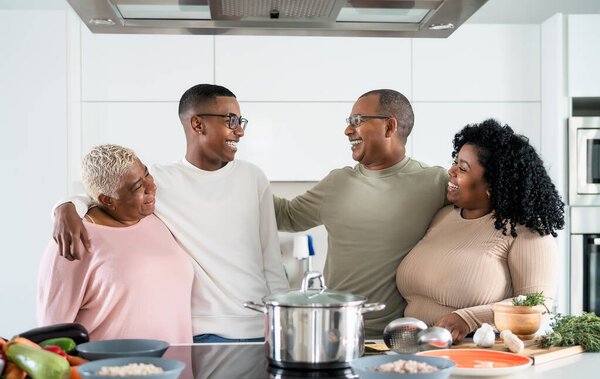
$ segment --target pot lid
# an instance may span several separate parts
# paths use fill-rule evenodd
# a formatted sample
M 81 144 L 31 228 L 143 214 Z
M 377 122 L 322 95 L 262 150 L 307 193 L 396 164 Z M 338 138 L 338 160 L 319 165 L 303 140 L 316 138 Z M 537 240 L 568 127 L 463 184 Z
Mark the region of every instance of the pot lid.
M 300 290 L 291 290 L 264 297 L 263 302 L 270 305 L 291 306 L 320 307 L 358 306 L 366 302 L 367 298 L 365 297 L 337 291 L 330 290 L 326 287 L 322 273 L 315 271 L 305 273 Z M 314 279 L 318 279 L 320 284 L 320 288 L 309 288 L 309 286 Z

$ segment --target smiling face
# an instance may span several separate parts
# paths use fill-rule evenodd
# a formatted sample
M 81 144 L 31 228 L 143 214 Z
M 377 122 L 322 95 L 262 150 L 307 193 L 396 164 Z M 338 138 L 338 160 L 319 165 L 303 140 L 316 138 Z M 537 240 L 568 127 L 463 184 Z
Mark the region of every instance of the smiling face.
M 152 176 L 148 171 L 147 167 L 138 160 L 136 160 L 122 177 L 117 192 L 117 199 L 112 198 L 112 203 L 109 210 L 112 217 L 122 222 L 127 222 L 138 221 L 154 212 L 156 187 Z
M 474 145 L 466 144 L 460 150 L 456 160 L 452 166 L 448 171 L 449 175 L 449 179 L 447 196 L 448 200 L 455 205 L 464 209 L 463 213 L 463 217 L 468 218 L 473 218 L 480 217 L 490 212 L 491 205 L 488 194 L 489 192 L 489 186 L 484 177 L 484 169 L 479 162 L 477 149 Z
M 191 119 L 193 133 L 192 137 L 197 145 L 197 150 L 195 159 L 201 169 L 213 171 L 223 167 L 229 162 L 234 160 L 237 149 L 237 144 L 244 133 L 240 125 L 234 130 L 228 128 L 228 118 L 219 116 L 197 116 L 193 115 Z M 218 96 L 214 100 L 207 103 L 200 108 L 196 110 L 197 114 L 213 114 L 226 115 L 231 114 L 241 117 L 239 104 L 235 97 Z
M 388 167 L 398 162 L 397 155 L 395 152 L 399 138 L 396 132 L 396 120 L 391 118 L 386 119 L 363 119 L 360 125 L 356 126 L 348 125 L 345 130 L 345 135 L 348 136 L 351 146 L 352 154 L 352 158 L 370 169 L 379 169 Z M 358 99 L 352 109 L 351 116 L 360 115 L 372 115 L 387 116 L 380 113 L 379 108 L 379 95 L 368 95 Z

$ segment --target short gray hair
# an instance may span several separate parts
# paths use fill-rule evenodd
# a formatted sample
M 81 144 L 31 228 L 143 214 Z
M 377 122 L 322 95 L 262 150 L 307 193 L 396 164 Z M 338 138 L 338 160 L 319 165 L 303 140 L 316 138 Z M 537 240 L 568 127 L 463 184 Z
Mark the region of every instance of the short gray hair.
M 84 157 L 81 163 L 81 173 L 83 183 L 89 195 L 96 201 L 101 194 L 114 198 L 118 198 L 117 193 L 122 178 L 130 167 L 139 159 L 132 150 L 118 145 L 108 144 L 93 147 Z
M 397 120 L 397 133 L 405 142 L 411 132 L 414 124 L 414 113 L 411 105 L 408 99 L 404 95 L 397 91 L 390 89 L 378 89 L 367 92 L 359 97 L 362 98 L 371 95 L 379 95 L 379 111 L 384 114 L 392 117 Z

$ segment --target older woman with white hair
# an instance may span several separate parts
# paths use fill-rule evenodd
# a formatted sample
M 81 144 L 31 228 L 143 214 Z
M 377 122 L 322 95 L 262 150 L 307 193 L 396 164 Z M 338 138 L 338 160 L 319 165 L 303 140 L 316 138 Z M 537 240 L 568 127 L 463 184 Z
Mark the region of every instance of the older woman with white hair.
M 166 226 L 153 214 L 156 188 L 152 176 L 132 151 L 118 145 L 102 145 L 94 148 L 84 157 L 81 167 L 83 183 L 90 196 L 96 200 L 96 206 L 90 208 L 85 217 L 87 231 L 91 239 L 93 254 L 87 254 L 79 261 L 70 262 L 60 256 L 58 245 L 52 240 L 44 253 L 39 270 L 37 312 L 39 325 L 74 322 L 84 325 L 89 332 L 91 340 L 122 338 L 153 338 L 175 343 L 192 342 L 191 312 L 191 292 L 194 273 L 191 263 Z

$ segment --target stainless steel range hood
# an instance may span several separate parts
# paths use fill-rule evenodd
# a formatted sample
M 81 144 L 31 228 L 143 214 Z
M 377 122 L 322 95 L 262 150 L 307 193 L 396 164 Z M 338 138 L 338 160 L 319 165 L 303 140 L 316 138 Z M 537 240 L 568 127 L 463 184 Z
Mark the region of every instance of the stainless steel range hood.
M 159 34 L 270 35 L 410 37 L 446 38 L 488 0 L 264 0 L 67 0 L 92 33 Z

